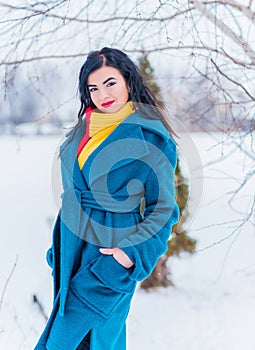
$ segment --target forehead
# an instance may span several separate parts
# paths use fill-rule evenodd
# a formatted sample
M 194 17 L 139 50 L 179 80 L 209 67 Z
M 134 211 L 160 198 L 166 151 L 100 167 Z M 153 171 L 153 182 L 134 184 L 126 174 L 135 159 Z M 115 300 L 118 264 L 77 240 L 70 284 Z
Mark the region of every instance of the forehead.
M 124 79 L 119 70 L 113 67 L 105 66 L 104 66 L 89 74 L 88 78 L 88 82 L 89 86 L 91 84 L 96 85 L 101 84 L 106 80 L 111 77 L 117 79 Z

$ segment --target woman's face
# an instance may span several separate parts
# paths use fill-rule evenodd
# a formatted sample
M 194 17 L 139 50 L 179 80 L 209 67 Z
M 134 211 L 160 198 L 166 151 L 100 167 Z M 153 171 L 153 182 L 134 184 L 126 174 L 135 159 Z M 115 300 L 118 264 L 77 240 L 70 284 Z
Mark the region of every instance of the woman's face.
M 108 66 L 104 66 L 91 73 L 88 77 L 88 87 L 90 94 L 91 99 L 94 104 L 101 112 L 106 113 L 113 113 L 119 111 L 128 100 L 129 94 L 129 89 L 126 84 L 125 80 L 121 74 L 118 69 Z

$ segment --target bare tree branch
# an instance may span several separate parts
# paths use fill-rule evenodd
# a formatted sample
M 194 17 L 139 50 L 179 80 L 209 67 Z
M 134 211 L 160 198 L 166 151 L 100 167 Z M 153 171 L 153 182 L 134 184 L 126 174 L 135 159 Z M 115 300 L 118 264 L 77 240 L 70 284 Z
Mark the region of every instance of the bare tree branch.
M 251 95 L 247 89 L 240 83 L 236 81 L 229 76 L 221 70 L 214 60 L 212 58 L 211 61 L 215 67 L 218 72 L 228 80 L 230 81 L 241 88 L 252 100 L 255 100 L 255 97 Z
M 217 16 L 212 14 L 209 10 L 207 10 L 206 6 L 198 0 L 192 0 L 192 1 L 197 9 L 199 11 L 212 23 L 218 27 L 225 34 L 239 46 L 240 46 L 251 60 L 252 64 L 255 64 L 255 53 L 254 51 L 246 41 L 240 36 L 233 32 L 233 30 L 228 27 L 221 19 L 217 18 Z
M 250 0 L 249 3 L 248 8 L 250 9 L 252 5 L 253 0 Z
M 234 8 L 239 11 L 252 21 L 253 21 L 255 17 L 255 13 L 250 9 L 250 7 L 252 0 L 250 1 L 250 5 L 247 7 L 233 0 L 232 1 L 226 0 L 219 0 L 217 1 L 205 1 L 202 3 L 207 4 L 211 4 L 213 5 L 220 4 L 224 6 L 228 5 L 229 6 Z
M 18 255 L 17 255 L 11 271 L 4 285 L 3 292 L 2 290 L 0 301 L 0 312 L 1 310 L 1 309 L 4 298 L 5 293 L 11 278 L 14 272 L 17 265 L 18 257 Z
M 145 49 L 144 48 L 140 49 L 141 48 L 133 49 L 124 49 L 125 52 L 130 53 L 136 53 L 147 54 L 157 52 L 176 50 L 180 51 L 181 50 L 191 50 L 195 51 L 196 50 L 208 52 L 214 52 L 229 59 L 229 55 L 225 52 L 212 47 L 207 46 L 187 45 L 183 45 L 179 44 L 181 45 L 175 46 L 157 47 Z M 3 65 L 9 66 L 14 65 L 18 65 L 24 63 L 28 63 L 34 61 L 54 59 L 66 59 L 86 56 L 89 53 L 85 52 L 80 53 L 72 54 L 66 54 L 60 55 L 36 56 L 28 58 L 22 58 L 18 60 L 10 61 L 4 61 L 0 62 L 0 66 Z M 235 63 L 246 67 L 254 64 L 251 62 L 244 62 L 235 58 L 231 57 L 231 58 Z
M 42 304 L 38 298 L 36 294 L 33 294 L 33 302 L 38 305 L 39 310 L 45 320 L 46 323 L 48 321 L 48 317 Z
M 129 16 L 113 16 L 105 18 L 99 19 L 80 18 L 76 17 L 61 16 L 56 14 L 50 13 L 50 9 L 44 10 L 37 10 L 33 8 L 26 6 L 20 6 L 12 5 L 0 2 L 0 6 L 8 8 L 15 10 L 24 10 L 32 12 L 32 16 L 39 16 L 41 15 L 47 17 L 55 18 L 61 20 L 63 24 L 67 24 L 68 21 L 73 22 L 85 23 L 98 24 L 116 21 L 120 21 L 124 20 L 140 22 L 165 22 L 173 19 L 179 16 L 181 16 L 193 10 L 195 7 L 190 7 L 186 9 L 181 11 L 177 11 L 177 12 L 170 16 L 164 17 L 154 17 L 153 13 L 150 17 L 143 17 L 139 16 L 135 17 Z M 23 20 L 28 18 L 28 16 L 22 18 Z

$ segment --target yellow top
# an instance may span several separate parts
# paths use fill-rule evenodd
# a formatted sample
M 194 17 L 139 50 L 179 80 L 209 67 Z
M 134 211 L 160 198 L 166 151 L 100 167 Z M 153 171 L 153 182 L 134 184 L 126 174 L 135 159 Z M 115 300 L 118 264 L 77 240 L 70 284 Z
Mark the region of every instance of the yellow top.
M 78 161 L 81 170 L 90 154 L 106 139 L 125 118 L 134 112 L 131 101 L 129 101 L 117 112 L 109 114 L 107 113 L 100 113 L 92 112 L 90 118 L 89 130 L 89 134 L 91 138 L 87 143 L 79 154 Z

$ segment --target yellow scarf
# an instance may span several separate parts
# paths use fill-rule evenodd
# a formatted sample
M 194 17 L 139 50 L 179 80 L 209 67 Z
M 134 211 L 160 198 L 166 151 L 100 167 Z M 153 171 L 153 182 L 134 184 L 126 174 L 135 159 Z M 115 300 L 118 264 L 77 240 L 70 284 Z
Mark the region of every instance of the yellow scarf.
M 106 139 L 125 118 L 134 112 L 131 101 L 129 101 L 117 112 L 108 114 L 106 113 L 100 113 L 92 112 L 90 118 L 89 131 L 89 135 L 91 138 L 84 147 L 80 153 L 78 157 L 78 163 L 81 170 L 90 154 Z

